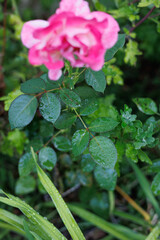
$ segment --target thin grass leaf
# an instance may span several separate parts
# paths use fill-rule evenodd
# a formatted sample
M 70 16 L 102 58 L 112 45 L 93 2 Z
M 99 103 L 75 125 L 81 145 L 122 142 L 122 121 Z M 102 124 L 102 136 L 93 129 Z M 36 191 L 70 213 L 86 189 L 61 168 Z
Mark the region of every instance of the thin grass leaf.
M 146 239 L 147 240 L 157 240 L 158 236 L 159 238 L 160 232 L 160 223 L 159 221 L 155 228 L 153 228 L 153 229 Z
M 123 240 L 145 240 L 146 237 L 144 235 L 136 233 L 128 228 L 117 224 L 113 224 L 108 222 L 92 213 L 73 204 L 68 204 L 69 207 L 71 211 L 77 215 L 85 220 L 90 222 L 95 226 L 112 235 L 118 239 Z
M 35 232 L 38 235 L 45 240 L 66 240 L 66 238 L 60 233 L 58 229 L 54 227 L 54 225 L 49 222 L 37 213 L 36 211 L 23 201 L 18 198 L 4 192 L 2 193 L 7 197 L 0 197 L 0 202 L 1 202 L 10 206 L 18 208 L 29 220 L 30 223 L 29 228 L 30 230 Z
M 131 161 L 129 161 L 130 164 L 135 172 L 135 173 L 143 191 L 147 198 L 153 206 L 155 209 L 155 210 L 160 217 L 160 207 L 158 203 L 151 190 L 150 184 L 149 183 L 142 171 L 138 168 L 138 166 Z
M 40 180 L 43 186 L 50 196 L 61 218 L 69 232 L 73 239 L 74 240 L 85 240 L 84 236 L 72 215 L 66 204 L 57 190 L 54 185 L 45 173 L 39 166 L 37 163 L 36 158 L 36 156 L 33 150 L 33 148 L 31 148 L 32 155 L 35 161 L 36 166 L 37 168 L 37 172 Z
M 117 216 L 124 219 L 129 220 L 133 222 L 142 226 L 148 227 L 149 226 L 148 222 L 147 222 L 143 219 L 142 219 L 139 217 L 135 216 L 131 214 L 126 213 L 121 211 L 114 210 L 113 213 L 113 215 Z
M 24 220 L 23 221 L 24 231 L 25 231 L 27 239 L 30 240 L 34 240 L 34 238 L 33 238 L 31 233 L 30 232 L 27 222 Z
M 0 228 L 4 229 L 8 229 L 6 230 L 11 231 L 19 234 L 23 236 L 25 236 L 25 232 L 22 230 L 21 230 L 18 228 L 9 224 L 5 223 L 0 221 Z

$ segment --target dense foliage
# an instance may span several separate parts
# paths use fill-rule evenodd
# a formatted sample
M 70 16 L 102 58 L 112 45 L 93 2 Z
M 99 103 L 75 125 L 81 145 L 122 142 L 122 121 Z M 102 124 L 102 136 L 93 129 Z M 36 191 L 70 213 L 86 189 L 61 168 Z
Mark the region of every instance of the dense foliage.
M 9 2 L 5 0 L 0 7 L 0 19 L 2 28 L 0 28 L 1 69 L 0 78 L 1 96 L 0 101 L 0 185 L 1 191 L 0 202 L 0 239 L 35 239 L 40 240 L 63 239 L 110 239 L 157 240 L 160 234 L 159 222 L 160 214 L 159 198 L 160 192 L 160 145 L 159 141 L 160 133 L 160 119 L 159 98 L 160 76 L 159 63 L 160 49 L 159 45 L 160 39 L 160 5 L 159 0 L 142 0 L 138 1 L 120 0 L 111 1 L 107 0 L 95 0 L 89 1 L 90 9 L 109 13 L 119 22 L 120 30 L 117 43 L 110 49 L 106 51 L 104 65 L 100 71 L 94 71 L 90 68 L 72 68 L 70 62 L 66 60 L 62 75 L 58 81 L 53 81 L 48 78 L 48 70 L 45 66 L 33 67 L 28 62 L 28 53 L 26 48 L 21 44 L 20 37 L 21 30 L 24 22 L 36 18 L 47 19 L 55 10 L 58 6 L 58 1 L 47 1 L 43 0 L 34 3 L 30 1 L 15 1 Z M 68 209 L 74 214 L 76 222 Z

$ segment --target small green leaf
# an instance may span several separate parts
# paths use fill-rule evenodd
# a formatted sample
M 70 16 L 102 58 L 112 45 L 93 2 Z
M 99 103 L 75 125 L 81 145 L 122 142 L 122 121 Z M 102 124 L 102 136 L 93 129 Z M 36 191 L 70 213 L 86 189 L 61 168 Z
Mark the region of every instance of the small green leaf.
M 20 195 L 22 194 L 26 194 L 30 193 L 34 191 L 36 186 L 36 182 L 35 179 L 31 176 L 26 176 L 28 177 L 19 178 L 16 184 L 15 192 Z
M 112 141 L 109 139 L 105 137 L 101 136 L 97 136 L 92 139 L 89 146 L 89 150 L 91 154 L 91 155 L 95 161 L 95 162 L 103 167 L 113 169 L 115 166 L 117 159 L 117 151 Z
M 77 117 L 75 114 L 71 113 L 62 113 L 59 117 L 54 124 L 55 128 L 60 129 L 65 129 L 71 127 L 72 125 L 75 121 Z
M 102 188 L 107 190 L 109 191 L 113 191 L 115 189 L 117 178 L 117 174 L 115 170 L 107 168 L 104 168 L 100 166 L 98 166 L 95 168 L 94 175 L 96 180 Z
M 95 112 L 98 108 L 98 100 L 95 98 L 87 98 L 83 100 L 81 106 L 80 111 L 80 115 L 85 116 L 86 116 Z
M 43 168 L 49 170 L 47 171 L 51 171 L 54 167 L 56 164 L 57 160 L 57 156 L 54 150 L 50 147 L 45 147 L 41 149 L 39 153 L 39 160 L 40 164 Z
M 80 107 L 81 103 L 81 99 L 80 98 L 77 94 L 72 91 L 68 89 L 62 89 L 60 92 L 60 97 L 65 104 L 69 106 L 74 108 L 79 107 Z
M 39 78 L 34 78 L 36 79 L 31 79 L 21 84 L 21 91 L 25 93 L 31 94 L 43 92 L 45 89 L 45 84 L 43 80 Z
M 99 118 L 98 118 L 95 120 L 90 124 L 89 128 L 91 131 L 99 133 L 104 132 L 110 131 L 114 129 L 119 123 L 115 120 L 111 118 L 103 117 Z
M 85 72 L 86 83 L 94 88 L 97 92 L 101 92 L 103 93 L 106 87 L 106 81 L 104 73 L 102 71 L 98 71 L 96 72 L 90 69 L 87 69 Z
M 52 93 L 45 93 L 40 99 L 40 108 L 39 106 L 40 112 L 44 118 L 45 119 L 50 122 L 55 123 L 55 122 L 58 118 L 60 114 L 61 108 L 60 102 L 58 98 Z
M 152 99 L 148 98 L 134 98 L 133 101 L 137 106 L 140 111 L 148 115 L 152 115 L 157 113 L 157 107 L 155 103 Z
M 59 151 L 66 152 L 70 151 L 72 148 L 70 140 L 68 138 L 61 136 L 59 136 L 55 138 L 54 137 L 53 141 L 55 148 L 59 150 Z
M 38 103 L 37 99 L 33 96 L 25 95 L 21 95 L 15 99 L 12 103 L 9 109 L 9 120 L 11 127 L 11 129 L 24 127 L 30 123 L 34 117 L 35 114 L 37 109 Z
M 92 172 L 92 171 L 94 168 L 96 164 L 95 163 L 90 154 L 86 154 L 82 156 L 81 165 L 81 169 L 82 167 L 83 172 Z
M 82 130 L 77 130 L 74 134 L 72 138 L 72 150 L 74 155 L 77 156 L 83 153 L 83 152 L 86 148 L 88 144 L 89 140 L 89 135 L 88 131 L 84 130 L 86 129 L 80 129 Z
M 105 55 L 105 60 L 106 62 L 113 58 L 113 57 L 120 48 L 124 48 L 123 47 L 125 43 L 125 39 L 126 35 L 124 34 L 118 34 L 118 41 L 116 43 L 111 49 L 107 50 L 106 54 Z
M 140 149 L 138 152 L 138 156 L 141 161 L 144 162 L 149 163 L 147 164 L 152 164 L 152 161 L 151 160 L 145 152 Z
M 34 166 L 34 162 L 31 154 L 30 152 L 28 153 L 26 153 L 20 158 L 18 166 L 19 175 L 22 177 L 27 176 L 32 172 Z
M 159 195 L 160 195 L 160 173 L 159 173 L 154 177 L 151 187 L 152 191 L 156 196 Z

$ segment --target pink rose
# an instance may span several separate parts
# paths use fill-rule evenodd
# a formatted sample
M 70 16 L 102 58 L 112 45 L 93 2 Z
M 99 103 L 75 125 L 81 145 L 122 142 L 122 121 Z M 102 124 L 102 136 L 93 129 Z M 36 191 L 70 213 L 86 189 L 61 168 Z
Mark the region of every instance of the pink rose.
M 99 71 L 102 67 L 104 63 L 104 57 L 106 50 L 112 47 L 116 42 L 118 38 L 119 26 L 115 19 L 111 16 L 103 12 L 90 12 L 90 10 L 87 2 L 83 0 L 61 0 L 60 5 L 55 14 L 50 17 L 48 21 L 38 20 L 29 21 L 24 24 L 21 34 L 22 43 L 29 49 L 29 62 L 33 65 L 39 65 L 44 64 L 49 70 L 49 78 L 52 80 L 58 80 L 62 73 L 62 69 L 64 66 L 64 59 L 70 60 L 72 67 L 89 67 L 95 71 Z

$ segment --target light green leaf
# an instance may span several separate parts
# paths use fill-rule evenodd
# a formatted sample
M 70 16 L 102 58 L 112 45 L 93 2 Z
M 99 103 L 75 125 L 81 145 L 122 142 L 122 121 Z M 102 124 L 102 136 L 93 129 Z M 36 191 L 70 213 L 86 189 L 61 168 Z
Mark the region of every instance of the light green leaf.
M 16 194 L 21 195 L 30 193 L 34 191 L 36 186 L 36 182 L 34 178 L 31 176 L 27 176 L 25 177 L 21 178 L 20 177 L 16 183 L 16 185 L 15 190 Z
M 106 81 L 104 73 L 102 71 L 98 71 L 96 72 L 90 69 L 88 69 L 85 71 L 85 75 L 86 83 L 91 86 L 98 92 L 102 92 L 103 93 L 106 87 Z
M 91 154 L 91 155 L 95 161 L 95 162 L 103 167 L 113 169 L 115 166 L 117 159 L 117 151 L 112 141 L 109 139 L 105 137 L 101 136 L 97 136 L 92 139 L 89 146 L 89 150 Z
M 74 134 L 72 138 L 72 150 L 74 155 L 77 156 L 83 153 L 83 152 L 86 148 L 88 144 L 89 140 L 89 132 L 84 129 L 80 129 L 82 130 L 77 130 Z
M 77 108 L 75 107 L 80 107 L 81 103 L 81 99 L 80 98 L 77 94 L 72 91 L 68 89 L 62 89 L 60 92 L 60 97 L 65 104 L 71 107 Z
M 152 99 L 148 98 L 134 98 L 133 101 L 137 106 L 140 111 L 148 115 L 152 115 L 157 113 L 157 108 L 156 104 Z
M 39 78 L 33 78 L 35 79 L 31 79 L 21 84 L 21 91 L 24 93 L 32 94 L 37 93 L 43 92 L 45 89 L 45 84 L 43 80 Z
M 21 95 L 15 99 L 12 103 L 9 109 L 9 120 L 11 127 L 11 129 L 24 127 L 30 123 L 34 117 L 35 114 L 37 109 L 38 103 L 37 99 L 33 96 L 25 95 Z
M 31 154 L 30 152 L 28 153 L 26 153 L 20 158 L 18 166 L 19 175 L 22 177 L 29 175 L 32 171 L 34 166 L 34 162 Z
M 115 120 L 111 118 L 103 117 L 99 118 L 98 118 L 91 123 L 89 127 L 89 128 L 91 131 L 99 133 L 104 132 L 110 131 L 114 129 L 114 128 L 120 123 Z
M 137 60 L 137 56 L 142 55 L 142 53 L 143 52 L 139 51 L 138 47 L 138 43 L 130 39 L 128 43 L 126 44 L 125 53 L 125 57 L 124 59 L 125 63 L 129 63 L 132 67 L 133 66 L 135 65 Z
M 60 114 L 61 108 L 60 102 L 58 98 L 52 93 L 45 93 L 40 99 L 40 108 L 39 106 L 40 112 L 44 118 L 45 119 L 50 122 L 55 123 L 55 122 L 58 118 Z
M 144 162 L 149 163 L 147 164 L 152 164 L 152 161 L 151 160 L 145 152 L 140 149 L 138 152 L 138 156 L 141 161 Z
M 40 164 L 43 168 L 49 170 L 47 171 L 51 171 L 54 167 L 56 164 L 57 160 L 57 156 L 54 150 L 50 147 L 45 147 L 41 149 L 39 153 L 39 160 Z
M 138 3 L 138 7 L 146 7 L 152 4 L 154 4 L 158 9 L 160 6 L 160 1 L 158 0 L 141 0 L 139 4 Z
M 98 166 L 95 168 L 94 175 L 96 180 L 102 188 L 107 190 L 109 191 L 113 191 L 115 189 L 117 178 L 117 174 L 115 170 L 107 168 L 104 168 L 100 166 Z

